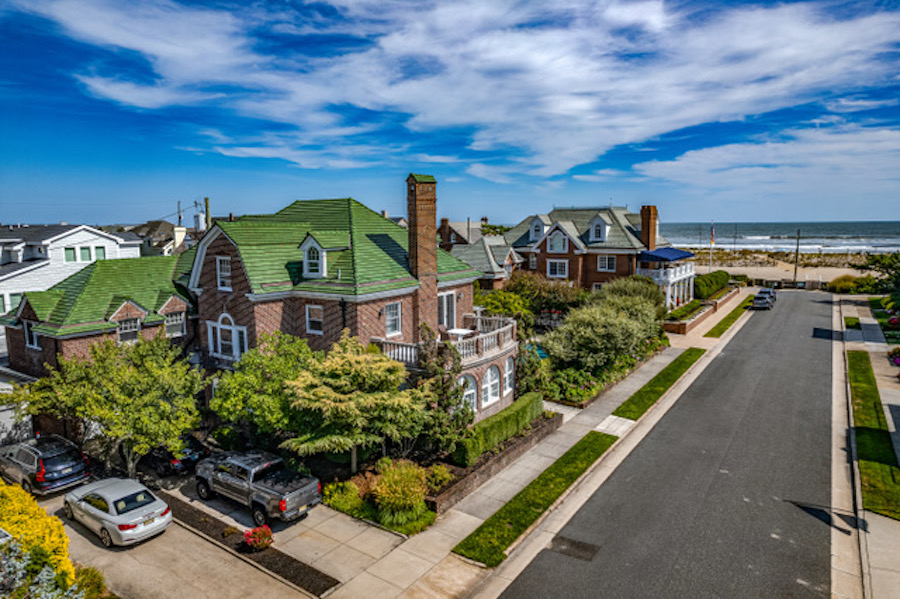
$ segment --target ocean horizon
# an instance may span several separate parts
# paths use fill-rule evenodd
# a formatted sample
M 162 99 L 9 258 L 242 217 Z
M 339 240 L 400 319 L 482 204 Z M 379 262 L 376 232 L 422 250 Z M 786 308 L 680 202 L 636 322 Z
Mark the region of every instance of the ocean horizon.
M 793 252 L 796 247 L 798 229 L 800 233 L 800 253 L 887 253 L 900 251 L 900 221 L 836 221 L 830 222 L 713 222 L 715 235 L 714 249 L 731 250 L 785 251 Z M 693 249 L 710 247 L 711 222 L 693 222 L 689 223 L 659 223 L 659 233 L 675 246 Z

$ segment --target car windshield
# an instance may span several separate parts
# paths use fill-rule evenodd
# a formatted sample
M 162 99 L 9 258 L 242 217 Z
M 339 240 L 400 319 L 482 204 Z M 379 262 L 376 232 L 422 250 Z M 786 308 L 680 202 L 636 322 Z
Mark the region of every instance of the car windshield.
M 151 494 L 149 490 L 142 490 L 119 499 L 114 502 L 115 507 L 118 514 L 124 514 L 154 502 L 157 499 Z
M 48 457 L 43 459 L 44 467 L 48 470 L 55 470 L 73 466 L 81 461 L 81 456 L 79 451 L 73 448 L 68 450 L 63 453 Z

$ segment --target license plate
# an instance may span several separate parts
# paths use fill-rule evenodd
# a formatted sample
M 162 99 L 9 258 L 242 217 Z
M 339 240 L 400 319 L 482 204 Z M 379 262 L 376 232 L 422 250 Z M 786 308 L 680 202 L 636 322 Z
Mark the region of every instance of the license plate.
M 307 507 L 307 505 L 302 505 L 297 508 L 297 513 L 302 513 Z
M 143 522 L 143 526 L 147 526 L 153 523 L 155 519 L 156 518 L 149 518 Z
M 70 466 L 69 468 L 65 468 L 61 470 L 61 474 L 66 475 L 64 474 L 69 474 L 72 470 L 72 468 Z

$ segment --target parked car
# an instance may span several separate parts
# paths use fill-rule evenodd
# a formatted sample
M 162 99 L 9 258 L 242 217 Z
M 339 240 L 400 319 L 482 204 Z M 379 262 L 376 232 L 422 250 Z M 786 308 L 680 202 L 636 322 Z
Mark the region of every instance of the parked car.
M 752 302 L 751 308 L 755 310 L 758 309 L 764 309 L 768 310 L 772 308 L 774 299 L 773 301 L 770 296 L 760 293 L 755 296 Z
M 217 493 L 234 500 L 250 508 L 254 522 L 260 527 L 275 518 L 288 521 L 305 516 L 312 507 L 321 502 L 321 483 L 314 477 L 301 474 L 287 468 L 282 459 L 270 453 L 259 451 L 245 452 L 228 452 L 203 460 L 198 464 L 196 475 L 197 493 L 204 500 L 211 498 Z
M 758 293 L 766 296 L 770 298 L 772 305 L 776 300 L 776 293 L 774 288 L 761 288 Z
M 182 474 L 194 470 L 200 460 L 210 456 L 210 449 L 191 434 L 185 434 L 180 437 L 184 442 L 184 449 L 180 452 L 182 456 L 178 457 L 164 446 L 155 448 L 139 460 L 139 466 L 154 471 L 158 476 L 163 477 L 172 474 Z
M 170 507 L 162 500 L 153 495 L 145 486 L 131 479 L 110 478 L 95 482 L 69 492 L 65 497 L 64 512 L 68 519 L 78 521 L 98 535 L 104 546 L 108 548 L 114 545 L 131 545 L 163 532 L 173 522 Z
M 55 434 L 25 441 L 0 448 L 0 474 L 8 483 L 20 485 L 26 492 L 42 495 L 72 487 L 86 482 L 90 477 L 88 469 L 89 459 L 70 441 Z

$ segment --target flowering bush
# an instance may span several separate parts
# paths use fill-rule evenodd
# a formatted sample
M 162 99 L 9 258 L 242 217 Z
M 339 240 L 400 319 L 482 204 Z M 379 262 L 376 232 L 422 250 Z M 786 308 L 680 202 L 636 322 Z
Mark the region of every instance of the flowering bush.
M 266 524 L 262 526 L 247 530 L 244 533 L 244 541 L 247 546 L 256 551 L 264 550 L 272 544 L 274 540 L 271 530 Z
M 17 486 L 9 486 L 0 481 L 0 527 L 19 540 L 22 550 L 27 553 L 38 551 L 46 554 L 48 564 L 60 578 L 65 586 L 71 585 L 75 577 L 75 570 L 68 556 L 68 538 L 65 533 L 63 525 L 59 518 L 48 515 L 44 509 L 40 507 L 32 496 Z
M 900 318 L 893 316 L 895 317 L 891 317 L 888 321 L 888 325 L 893 328 L 897 328 L 900 327 Z
M 900 358 L 900 346 L 896 346 L 889 351 L 888 354 L 890 358 Z

